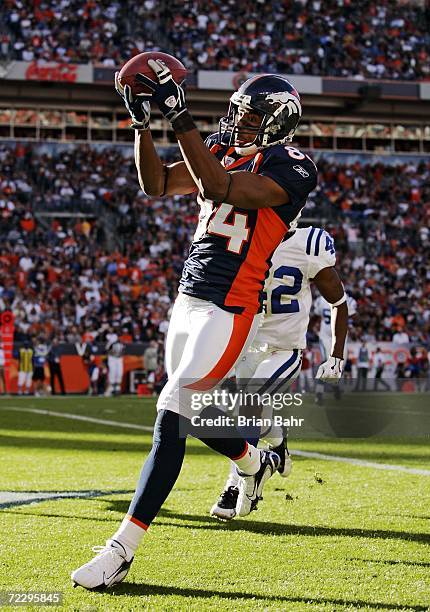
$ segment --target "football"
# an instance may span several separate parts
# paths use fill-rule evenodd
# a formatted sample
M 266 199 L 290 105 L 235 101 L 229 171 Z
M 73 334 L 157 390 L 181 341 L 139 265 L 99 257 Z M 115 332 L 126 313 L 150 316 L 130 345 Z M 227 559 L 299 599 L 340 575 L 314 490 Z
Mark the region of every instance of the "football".
M 148 66 L 148 59 L 160 59 L 168 66 L 176 83 L 181 83 L 186 77 L 187 71 L 184 65 L 176 58 L 166 53 L 160 52 L 145 52 L 137 55 L 130 59 L 121 69 L 118 76 L 119 85 L 123 88 L 125 85 L 129 85 L 133 94 L 136 95 L 142 93 L 151 93 L 151 91 L 143 84 L 136 81 L 136 74 L 140 73 L 154 80 L 156 77 L 154 71 Z

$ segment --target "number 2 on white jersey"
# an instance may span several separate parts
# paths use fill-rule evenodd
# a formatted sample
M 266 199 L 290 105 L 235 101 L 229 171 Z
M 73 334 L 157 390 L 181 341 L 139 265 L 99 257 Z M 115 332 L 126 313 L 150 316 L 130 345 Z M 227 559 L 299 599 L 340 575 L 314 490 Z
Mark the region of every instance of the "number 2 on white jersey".
M 242 213 L 234 212 L 232 222 L 227 222 L 226 220 L 234 209 L 233 205 L 222 203 L 217 209 L 209 221 L 207 228 L 207 233 L 219 236 L 228 237 L 229 239 L 226 247 L 228 251 L 238 254 L 240 254 L 244 244 L 249 238 L 250 229 L 247 225 L 247 215 Z
M 281 266 L 276 269 L 273 275 L 273 279 L 278 279 L 293 278 L 293 286 L 281 284 L 271 290 L 269 307 L 271 314 L 283 314 L 299 312 L 300 310 L 300 304 L 298 299 L 290 299 L 288 303 L 283 303 L 282 298 L 285 296 L 289 297 L 298 294 L 302 288 L 303 274 L 299 268 L 290 266 Z

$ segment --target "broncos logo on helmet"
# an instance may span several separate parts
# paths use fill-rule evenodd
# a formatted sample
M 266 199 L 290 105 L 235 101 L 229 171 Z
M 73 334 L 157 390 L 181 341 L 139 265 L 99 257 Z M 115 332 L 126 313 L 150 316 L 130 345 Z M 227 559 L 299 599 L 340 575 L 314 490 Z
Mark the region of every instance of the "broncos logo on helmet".
M 235 146 L 236 152 L 242 155 L 251 154 L 264 147 L 291 141 L 301 117 L 302 112 L 299 94 L 287 79 L 279 75 L 267 74 L 253 77 L 244 82 L 238 90 L 231 95 L 228 114 L 219 121 L 219 134 L 220 142 L 229 146 Z M 246 131 L 254 136 L 253 140 L 244 144 L 238 143 L 239 122 L 246 112 L 253 112 L 259 114 L 262 118 L 259 127 L 247 127 Z

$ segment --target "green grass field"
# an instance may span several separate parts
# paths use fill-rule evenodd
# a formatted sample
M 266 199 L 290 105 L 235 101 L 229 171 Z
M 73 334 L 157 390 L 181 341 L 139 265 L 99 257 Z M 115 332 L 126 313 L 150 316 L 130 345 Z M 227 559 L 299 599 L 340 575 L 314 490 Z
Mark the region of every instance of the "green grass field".
M 106 494 L 84 498 L 54 499 L 26 505 L 3 505 L 1 511 L 1 590 L 62 591 L 64 609 L 81 611 L 110 610 L 134 611 L 150 610 L 427 610 L 430 603 L 430 475 L 386 470 L 296 455 L 292 476 L 285 481 L 276 475 L 269 482 L 258 512 L 245 519 L 223 524 L 209 517 L 208 511 L 222 488 L 228 462 L 193 439 L 188 441 L 185 465 L 176 486 L 144 540 L 126 581 L 104 594 L 71 588 L 70 571 L 91 558 L 93 545 L 103 544 L 116 528 L 128 506 L 143 461 L 151 445 L 150 432 L 27 411 L 45 410 L 125 423 L 151 426 L 154 418 L 154 401 L 126 397 L 119 399 L 73 398 L 6 398 L 0 400 L 0 488 L 4 501 L 6 492 L 97 491 Z M 411 440 L 294 440 L 291 449 L 430 470 L 430 447 L 427 438 Z

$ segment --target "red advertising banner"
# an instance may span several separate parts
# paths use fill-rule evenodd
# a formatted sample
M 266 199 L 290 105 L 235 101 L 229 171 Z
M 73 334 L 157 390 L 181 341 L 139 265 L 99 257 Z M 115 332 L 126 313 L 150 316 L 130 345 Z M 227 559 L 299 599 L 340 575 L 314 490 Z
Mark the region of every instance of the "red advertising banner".
M 65 82 L 70 82 L 72 83 L 77 81 L 77 73 L 78 65 L 63 63 L 58 63 L 42 65 L 38 64 L 35 60 L 28 67 L 25 73 L 26 79 L 31 80 Z
M 1 315 L 1 336 L 5 362 L 4 366 L 5 372 L 5 379 L 6 393 L 10 393 L 10 368 L 12 360 L 13 352 L 14 322 L 14 316 L 11 310 L 6 310 Z

